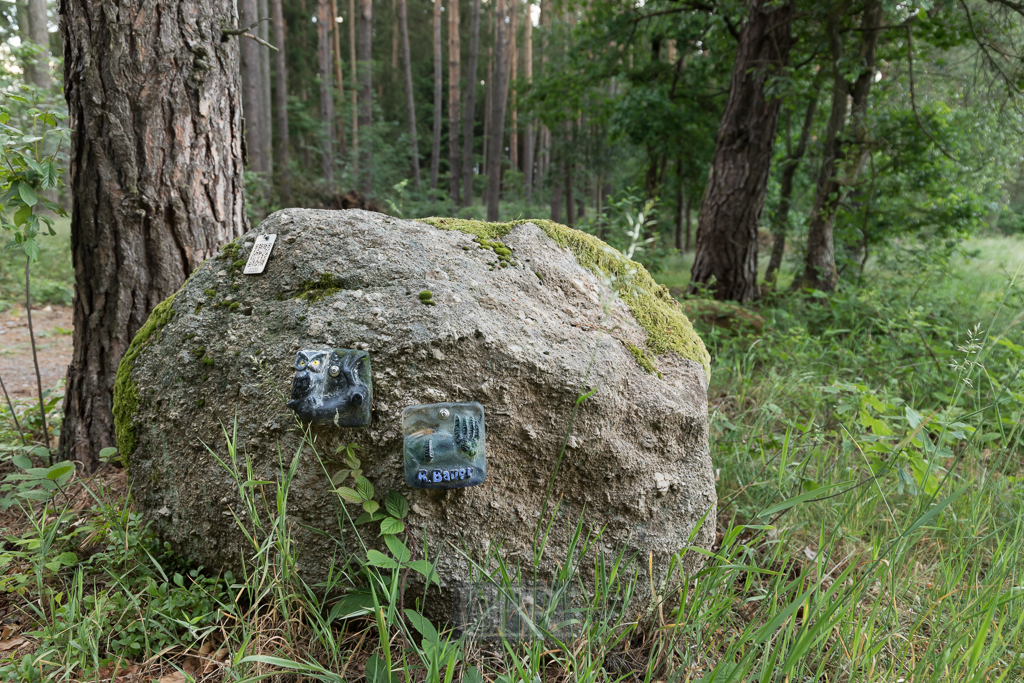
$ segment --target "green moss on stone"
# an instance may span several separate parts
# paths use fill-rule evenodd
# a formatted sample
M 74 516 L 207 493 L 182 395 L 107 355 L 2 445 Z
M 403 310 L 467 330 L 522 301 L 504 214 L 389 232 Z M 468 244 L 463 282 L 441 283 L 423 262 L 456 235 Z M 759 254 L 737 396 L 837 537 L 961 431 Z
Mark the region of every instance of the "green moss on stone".
M 203 357 L 206 351 L 205 346 L 200 346 L 194 349 L 190 352 L 198 359 Z
M 139 397 L 138 389 L 131 376 L 137 358 L 152 336 L 166 325 L 174 316 L 172 305 L 174 299 L 173 295 L 154 308 L 149 318 L 135 336 L 121 360 L 117 372 L 113 395 L 113 412 L 117 445 L 121 457 L 126 465 L 134 449 L 137 440 L 132 421 L 138 405 Z
M 202 364 L 208 366 L 212 366 L 216 363 L 215 362 L 213 358 L 208 356 L 206 356 L 201 359 Z
M 303 282 L 302 286 L 299 292 L 291 298 L 302 299 L 309 303 L 313 303 L 319 301 L 324 298 L 334 295 L 344 287 L 343 281 L 335 275 L 328 273 L 322 273 L 317 280 L 310 280 Z
M 644 350 L 625 340 L 624 344 L 628 351 L 633 355 L 637 362 L 644 370 L 650 374 L 657 374 L 660 378 L 661 374 L 657 370 L 652 361 Z
M 216 289 L 212 288 L 211 288 L 204 290 L 204 294 L 208 297 L 212 297 L 216 295 Z
M 432 292 L 428 290 L 423 290 L 418 295 L 420 300 L 425 302 L 432 299 Z
M 229 311 L 235 311 L 239 309 L 240 307 L 240 303 L 238 302 L 232 302 L 228 307 Z
M 704 344 L 677 302 L 665 287 L 657 283 L 643 266 L 630 260 L 595 236 L 546 220 L 520 220 L 503 223 L 450 218 L 431 217 L 420 220 L 439 229 L 459 231 L 490 241 L 498 241 L 519 224 L 534 223 L 561 247 L 570 249 L 580 264 L 601 278 L 611 280 L 610 284 L 630 310 L 634 318 L 647 332 L 646 346 L 649 351 L 657 355 L 672 351 L 681 357 L 700 363 L 710 378 L 710 357 Z

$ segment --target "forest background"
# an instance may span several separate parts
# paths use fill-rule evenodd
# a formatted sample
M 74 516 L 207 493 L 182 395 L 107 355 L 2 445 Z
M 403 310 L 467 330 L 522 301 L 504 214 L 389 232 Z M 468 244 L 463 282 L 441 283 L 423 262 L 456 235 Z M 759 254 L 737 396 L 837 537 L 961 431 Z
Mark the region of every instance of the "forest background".
M 4 231 L 0 268 L 0 378 L 25 378 L 0 409 L 0 680 L 253 680 L 290 673 L 320 680 L 653 680 L 864 681 L 1019 680 L 1024 674 L 1022 461 L 1024 216 L 1022 6 L 1010 0 L 949 2 L 805 1 L 792 2 L 612 1 L 239 0 L 235 24 L 220 27 L 224 40 L 237 40 L 239 80 L 214 107 L 238 97 L 245 121 L 238 232 L 278 208 L 362 206 L 405 217 L 551 218 L 597 235 L 647 267 L 682 303 L 711 350 L 711 446 L 718 479 L 718 540 L 701 571 L 680 581 L 686 593 L 649 628 L 618 622 L 612 604 L 644 586 L 643 558 L 617 558 L 608 566 L 580 568 L 582 553 L 564 558 L 566 589 L 579 571 L 607 572 L 571 634 L 539 617 L 533 638 L 481 645 L 435 629 L 404 606 L 396 587 L 412 563 L 406 535 L 390 537 L 387 556 L 351 557 L 330 596 L 308 591 L 296 573 L 287 526 L 287 467 L 273 490 L 247 578 L 222 575 L 182 563 L 139 526 L 112 443 L 98 438 L 76 470 L 56 447 L 69 431 L 63 413 L 70 315 L 84 242 L 64 215 L 90 198 L 65 185 L 79 100 L 67 95 L 58 8 L 40 0 L 0 3 Z M 109 336 L 129 340 L 154 304 L 180 285 L 172 276 Z M 209 68 L 209 57 L 196 48 L 186 56 L 197 73 Z M 29 356 L 29 310 L 40 325 Z M 215 451 L 235 455 L 230 433 Z M 46 376 L 51 353 L 61 372 Z M 240 498 L 254 489 L 242 474 Z M 32 219 L 38 233 L 20 241 Z M 87 3 L 64 3 L 63 16 Z

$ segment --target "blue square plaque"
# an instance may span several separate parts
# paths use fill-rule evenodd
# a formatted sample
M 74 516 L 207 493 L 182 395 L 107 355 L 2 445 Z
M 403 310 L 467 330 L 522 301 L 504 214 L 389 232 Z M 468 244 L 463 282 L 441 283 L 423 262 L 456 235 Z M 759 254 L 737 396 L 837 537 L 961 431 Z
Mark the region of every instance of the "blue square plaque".
M 480 402 L 446 403 L 410 406 L 404 409 L 402 415 L 404 442 L 404 464 L 406 483 L 413 488 L 445 489 L 458 488 L 478 485 L 486 479 L 486 460 L 484 410 Z

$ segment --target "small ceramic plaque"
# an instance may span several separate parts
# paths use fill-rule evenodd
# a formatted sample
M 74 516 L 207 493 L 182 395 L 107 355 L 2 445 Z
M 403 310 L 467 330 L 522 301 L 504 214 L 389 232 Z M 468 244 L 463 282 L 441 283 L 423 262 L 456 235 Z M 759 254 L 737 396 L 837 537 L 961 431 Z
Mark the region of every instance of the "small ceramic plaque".
M 339 427 L 361 427 L 369 425 L 371 419 L 372 385 L 369 354 L 365 351 L 342 349 L 313 349 L 298 351 L 295 361 L 291 400 L 286 404 L 305 422 L 313 424 L 332 424 Z
M 243 270 L 243 274 L 259 274 L 263 273 L 269 259 L 274 244 L 276 240 L 276 234 L 267 234 L 258 236 Z
M 446 403 L 410 406 L 403 410 L 402 421 L 404 440 L 404 466 L 406 482 L 410 487 L 438 489 L 459 488 L 478 485 L 486 479 L 486 459 L 484 410 L 480 402 Z

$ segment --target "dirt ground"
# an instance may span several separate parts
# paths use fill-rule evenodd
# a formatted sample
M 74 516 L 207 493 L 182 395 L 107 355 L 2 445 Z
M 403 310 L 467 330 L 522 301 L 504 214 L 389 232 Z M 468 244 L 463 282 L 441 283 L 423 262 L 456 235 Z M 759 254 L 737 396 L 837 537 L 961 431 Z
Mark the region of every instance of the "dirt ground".
M 17 307 L 0 314 L 0 376 L 12 398 L 30 399 L 36 396 L 37 391 L 27 319 L 24 307 Z M 32 318 L 43 389 L 53 388 L 64 381 L 68 365 L 72 356 L 72 307 L 47 306 L 41 309 L 33 309 Z

